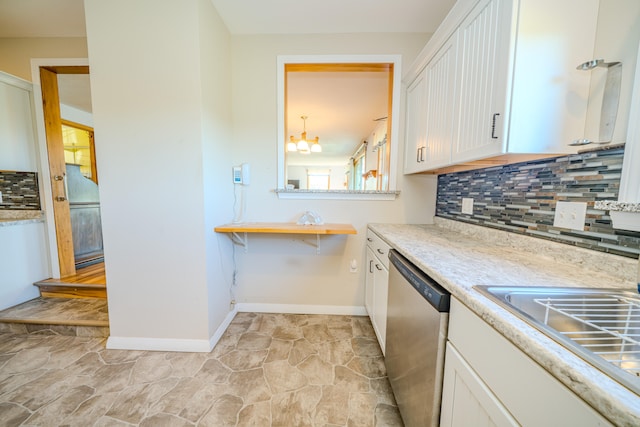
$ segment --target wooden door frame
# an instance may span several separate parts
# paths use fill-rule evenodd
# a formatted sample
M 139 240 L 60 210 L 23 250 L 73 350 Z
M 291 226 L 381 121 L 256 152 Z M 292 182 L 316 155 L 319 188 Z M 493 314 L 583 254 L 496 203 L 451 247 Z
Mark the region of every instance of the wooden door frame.
M 51 82 L 41 80 L 41 68 L 46 69 L 54 73 L 65 74 L 88 74 L 88 59 L 84 58 L 53 58 L 49 59 L 31 59 L 31 66 L 34 100 L 34 110 L 36 122 L 37 140 L 40 169 L 39 185 L 41 189 L 42 203 L 45 216 L 49 251 L 49 260 L 52 278 L 59 278 L 75 274 L 75 262 L 73 254 L 73 244 L 70 231 L 71 227 L 68 200 L 61 204 L 62 209 L 57 209 L 58 202 L 54 202 L 54 197 L 59 196 L 61 192 L 61 185 L 65 185 L 60 181 L 55 181 L 53 177 L 56 173 L 50 170 L 47 136 L 47 129 L 55 125 L 56 118 L 53 123 L 47 123 L 45 119 L 45 108 L 43 104 L 42 88 Z M 63 224 L 63 234 L 59 236 L 58 224 Z M 59 125 L 59 102 L 57 120 Z M 68 227 L 68 232 L 64 231 L 64 227 Z

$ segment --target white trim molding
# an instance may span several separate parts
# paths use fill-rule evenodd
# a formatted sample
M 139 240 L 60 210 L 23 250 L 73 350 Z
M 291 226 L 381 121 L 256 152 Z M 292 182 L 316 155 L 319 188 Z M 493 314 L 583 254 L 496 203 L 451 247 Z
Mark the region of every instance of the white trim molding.
M 216 330 L 209 340 L 203 339 L 178 339 L 156 338 L 130 337 L 120 337 L 110 336 L 107 341 L 106 346 L 107 349 L 134 350 L 159 351 L 186 352 L 195 352 L 208 353 L 215 347 L 238 312 L 237 308 L 228 313 L 224 320 Z
M 132 350 L 161 351 L 190 352 L 205 352 L 207 353 L 211 351 L 209 340 L 204 339 L 200 340 L 196 339 L 180 339 L 158 338 L 130 337 L 118 337 L 110 336 L 107 341 L 106 348 L 109 349 Z
M 341 315 L 366 316 L 367 312 L 364 306 L 341 306 L 319 305 L 278 304 L 256 303 L 237 303 L 237 312 L 273 313 L 294 314 L 310 314 Z

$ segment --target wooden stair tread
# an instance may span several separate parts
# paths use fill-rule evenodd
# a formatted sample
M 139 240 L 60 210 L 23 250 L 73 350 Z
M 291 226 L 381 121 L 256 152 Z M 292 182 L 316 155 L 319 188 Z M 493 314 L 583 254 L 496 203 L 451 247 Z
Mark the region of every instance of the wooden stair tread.
M 53 325 L 84 326 L 109 327 L 109 321 L 93 320 L 60 320 L 43 318 L 33 319 L 5 317 L 0 317 L 0 323 L 7 323 L 30 324 L 49 325 Z
M 40 295 L 47 298 L 99 298 L 103 299 L 107 298 L 106 281 L 104 262 L 100 262 L 77 270 L 75 275 L 56 279 L 51 278 L 35 282 L 34 285 L 39 287 Z
M 56 288 L 65 287 L 83 289 L 106 289 L 106 284 L 77 283 L 69 283 L 62 281 L 58 279 L 48 279 L 40 281 L 34 283 L 34 286 Z

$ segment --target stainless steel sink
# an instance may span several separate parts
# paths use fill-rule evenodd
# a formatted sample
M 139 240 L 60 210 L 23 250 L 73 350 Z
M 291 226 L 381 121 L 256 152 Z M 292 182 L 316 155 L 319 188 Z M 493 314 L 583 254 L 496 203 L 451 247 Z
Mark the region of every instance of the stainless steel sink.
M 475 286 L 474 288 L 503 307 L 524 320 L 638 394 L 640 394 L 640 294 L 624 290 L 608 289 L 533 287 Z

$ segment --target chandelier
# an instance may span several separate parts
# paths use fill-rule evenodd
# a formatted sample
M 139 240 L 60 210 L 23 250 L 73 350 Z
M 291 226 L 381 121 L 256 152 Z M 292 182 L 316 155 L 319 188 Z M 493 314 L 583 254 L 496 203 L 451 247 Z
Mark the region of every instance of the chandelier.
M 309 154 L 312 152 L 321 152 L 322 148 L 318 141 L 320 140 L 317 136 L 313 139 L 308 139 L 306 131 L 306 120 L 308 117 L 303 115 L 301 118 L 303 121 L 303 131 L 299 139 L 294 138 L 294 136 L 290 136 L 290 140 L 287 144 L 287 152 L 299 152 L 303 154 Z

